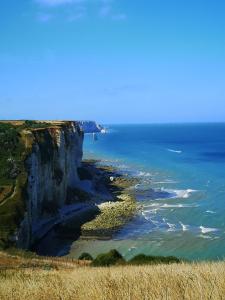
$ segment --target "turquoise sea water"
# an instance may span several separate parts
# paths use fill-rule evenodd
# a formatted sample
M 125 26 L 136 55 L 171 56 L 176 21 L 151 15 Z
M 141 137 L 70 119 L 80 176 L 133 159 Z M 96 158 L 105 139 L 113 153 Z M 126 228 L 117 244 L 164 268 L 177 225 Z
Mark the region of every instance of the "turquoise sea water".
M 168 124 L 164 125 L 118 125 L 108 126 L 109 133 L 99 135 L 98 141 L 93 141 L 92 135 L 85 135 L 84 152 L 86 158 L 93 157 L 103 159 L 105 163 L 116 165 L 124 173 L 138 176 L 142 183 L 134 187 L 140 210 L 137 216 L 116 234 L 112 241 L 92 242 L 96 253 L 112 248 L 117 248 L 128 258 L 138 253 L 161 255 L 174 255 L 190 259 L 220 259 L 225 257 L 225 124 Z M 89 250 L 91 242 L 74 242 L 74 249 Z

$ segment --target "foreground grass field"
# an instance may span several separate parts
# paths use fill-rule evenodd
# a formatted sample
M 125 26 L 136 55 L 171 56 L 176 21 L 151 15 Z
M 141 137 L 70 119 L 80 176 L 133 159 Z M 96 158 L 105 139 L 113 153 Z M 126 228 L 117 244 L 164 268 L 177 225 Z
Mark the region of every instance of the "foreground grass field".
M 0 299 L 29 300 L 27 299 L 38 300 L 68 299 L 81 300 L 112 300 L 116 299 L 120 300 L 175 299 L 192 299 L 196 300 L 201 299 L 225 299 L 225 262 L 205 263 L 186 263 L 166 265 L 132 266 L 118 266 L 105 268 L 89 267 L 88 262 L 62 259 L 44 258 L 46 259 L 12 257 L 2 256 L 0 267 Z M 7 268 L 3 267 L 7 264 Z

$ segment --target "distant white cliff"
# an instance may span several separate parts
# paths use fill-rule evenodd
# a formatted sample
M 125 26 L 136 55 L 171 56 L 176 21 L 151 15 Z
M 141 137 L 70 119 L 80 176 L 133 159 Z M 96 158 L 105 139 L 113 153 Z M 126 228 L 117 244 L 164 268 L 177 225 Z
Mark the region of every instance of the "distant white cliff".
M 98 124 L 94 121 L 80 121 L 78 122 L 80 127 L 84 133 L 105 133 L 106 131 L 106 129 L 102 126 Z

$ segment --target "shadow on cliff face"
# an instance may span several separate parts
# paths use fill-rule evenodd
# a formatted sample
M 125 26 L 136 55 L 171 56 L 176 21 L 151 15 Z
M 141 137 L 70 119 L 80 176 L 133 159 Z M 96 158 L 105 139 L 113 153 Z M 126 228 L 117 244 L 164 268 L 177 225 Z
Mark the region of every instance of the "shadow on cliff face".
M 86 209 L 78 212 L 68 220 L 56 225 L 40 240 L 33 245 L 32 250 L 40 255 L 51 256 L 62 256 L 67 255 L 73 242 L 81 236 L 81 229 L 82 225 L 94 219 L 100 212 L 99 207 L 93 203 L 97 203 L 99 204 L 106 201 L 113 201 L 117 195 L 119 195 L 125 187 L 125 182 L 120 174 L 118 174 L 114 168 L 107 166 L 98 166 L 96 161 L 85 161 L 79 169 L 78 172 L 81 181 L 91 181 L 95 191 L 94 200 L 90 199 L 77 199 L 81 202 L 84 201 L 84 203 L 88 204 Z M 120 184 L 115 185 L 110 179 L 110 177 L 115 177 L 120 179 Z
M 63 256 L 68 254 L 70 250 L 72 243 L 80 237 L 81 233 L 81 226 L 85 223 L 90 221 L 94 219 L 99 212 L 98 206 L 90 206 L 90 208 L 84 211 L 79 213 L 66 222 L 57 225 L 44 237 L 33 246 L 32 249 L 34 251 L 39 255 L 50 256 Z

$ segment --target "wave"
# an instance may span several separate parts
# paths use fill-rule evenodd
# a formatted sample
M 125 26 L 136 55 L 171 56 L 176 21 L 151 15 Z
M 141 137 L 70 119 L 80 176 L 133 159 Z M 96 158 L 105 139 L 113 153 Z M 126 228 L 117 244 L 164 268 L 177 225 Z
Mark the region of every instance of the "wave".
M 177 190 L 163 189 L 164 188 L 160 189 L 167 192 L 171 195 L 169 198 L 183 198 L 185 199 L 189 198 L 192 193 L 193 193 L 198 191 L 191 189 L 181 190 Z
M 128 251 L 132 251 L 138 248 L 134 246 L 133 246 L 129 248 Z
M 154 184 L 174 184 L 179 182 L 171 180 L 170 180 L 167 180 L 163 181 L 156 181 L 152 183 Z
M 200 237 L 204 239 L 212 239 L 212 237 L 204 234 L 201 234 L 197 236 Z
M 145 220 L 149 221 L 150 220 L 151 222 L 151 218 L 146 216 L 145 212 L 143 212 L 141 213 Z
M 152 176 L 152 174 L 148 172 L 140 171 L 137 173 L 138 178 L 139 177 L 148 177 Z
M 188 231 L 190 226 L 189 225 L 185 225 L 181 222 L 179 222 L 181 226 L 183 231 Z
M 181 150 L 167 149 L 167 151 L 180 154 L 183 152 Z
M 167 204 L 153 203 L 142 207 L 143 208 L 142 215 L 144 219 L 154 226 L 151 230 L 164 230 L 168 232 L 172 232 L 182 230 L 183 232 L 187 232 L 187 231 L 195 233 L 197 236 L 210 239 L 214 236 L 210 236 L 210 233 L 214 233 L 220 230 L 216 228 L 215 228 L 200 226 L 194 226 L 182 223 L 183 222 L 179 221 L 178 224 L 170 223 L 168 219 L 164 217 L 161 217 L 155 214 L 161 209 L 169 208 L 173 208 L 194 207 L 190 205 L 176 204 Z M 146 210 L 144 209 L 147 208 Z M 148 209 L 151 208 L 153 209 Z
M 172 199 L 177 199 L 181 198 L 186 199 L 190 197 L 192 193 L 196 192 L 196 190 L 189 189 L 185 190 L 178 190 L 161 188 L 153 189 L 148 186 L 147 187 L 141 184 L 137 184 L 135 187 L 137 191 L 138 192 L 137 197 L 140 201 L 145 200 L 153 200 Z
M 126 169 L 126 170 L 131 168 L 127 165 L 125 164 L 119 164 L 118 163 L 117 168 L 122 169 Z
M 177 204 L 171 204 L 163 203 L 165 204 L 157 203 L 153 203 L 148 205 L 143 206 L 143 208 L 148 208 L 152 207 L 153 209 L 153 207 L 157 209 L 164 208 L 193 208 L 198 206 L 196 205 L 187 205 L 179 203 Z M 153 210 L 151 210 L 145 210 L 145 212 L 149 212 Z
M 191 205 L 177 204 L 164 204 L 159 207 L 166 208 L 185 208 L 194 207 L 198 207 L 195 205 Z
M 211 210 L 207 210 L 206 213 L 215 214 L 216 212 Z
M 167 223 L 169 222 L 165 223 L 167 224 L 169 228 L 168 231 L 175 231 L 176 229 L 176 225 L 171 223 Z
M 219 231 L 218 230 L 217 228 L 209 228 L 202 226 L 199 227 L 202 233 L 205 234 L 206 233 Z
M 158 210 L 158 208 L 153 208 L 155 209 L 148 210 L 144 210 L 144 213 L 149 213 L 156 214 Z

